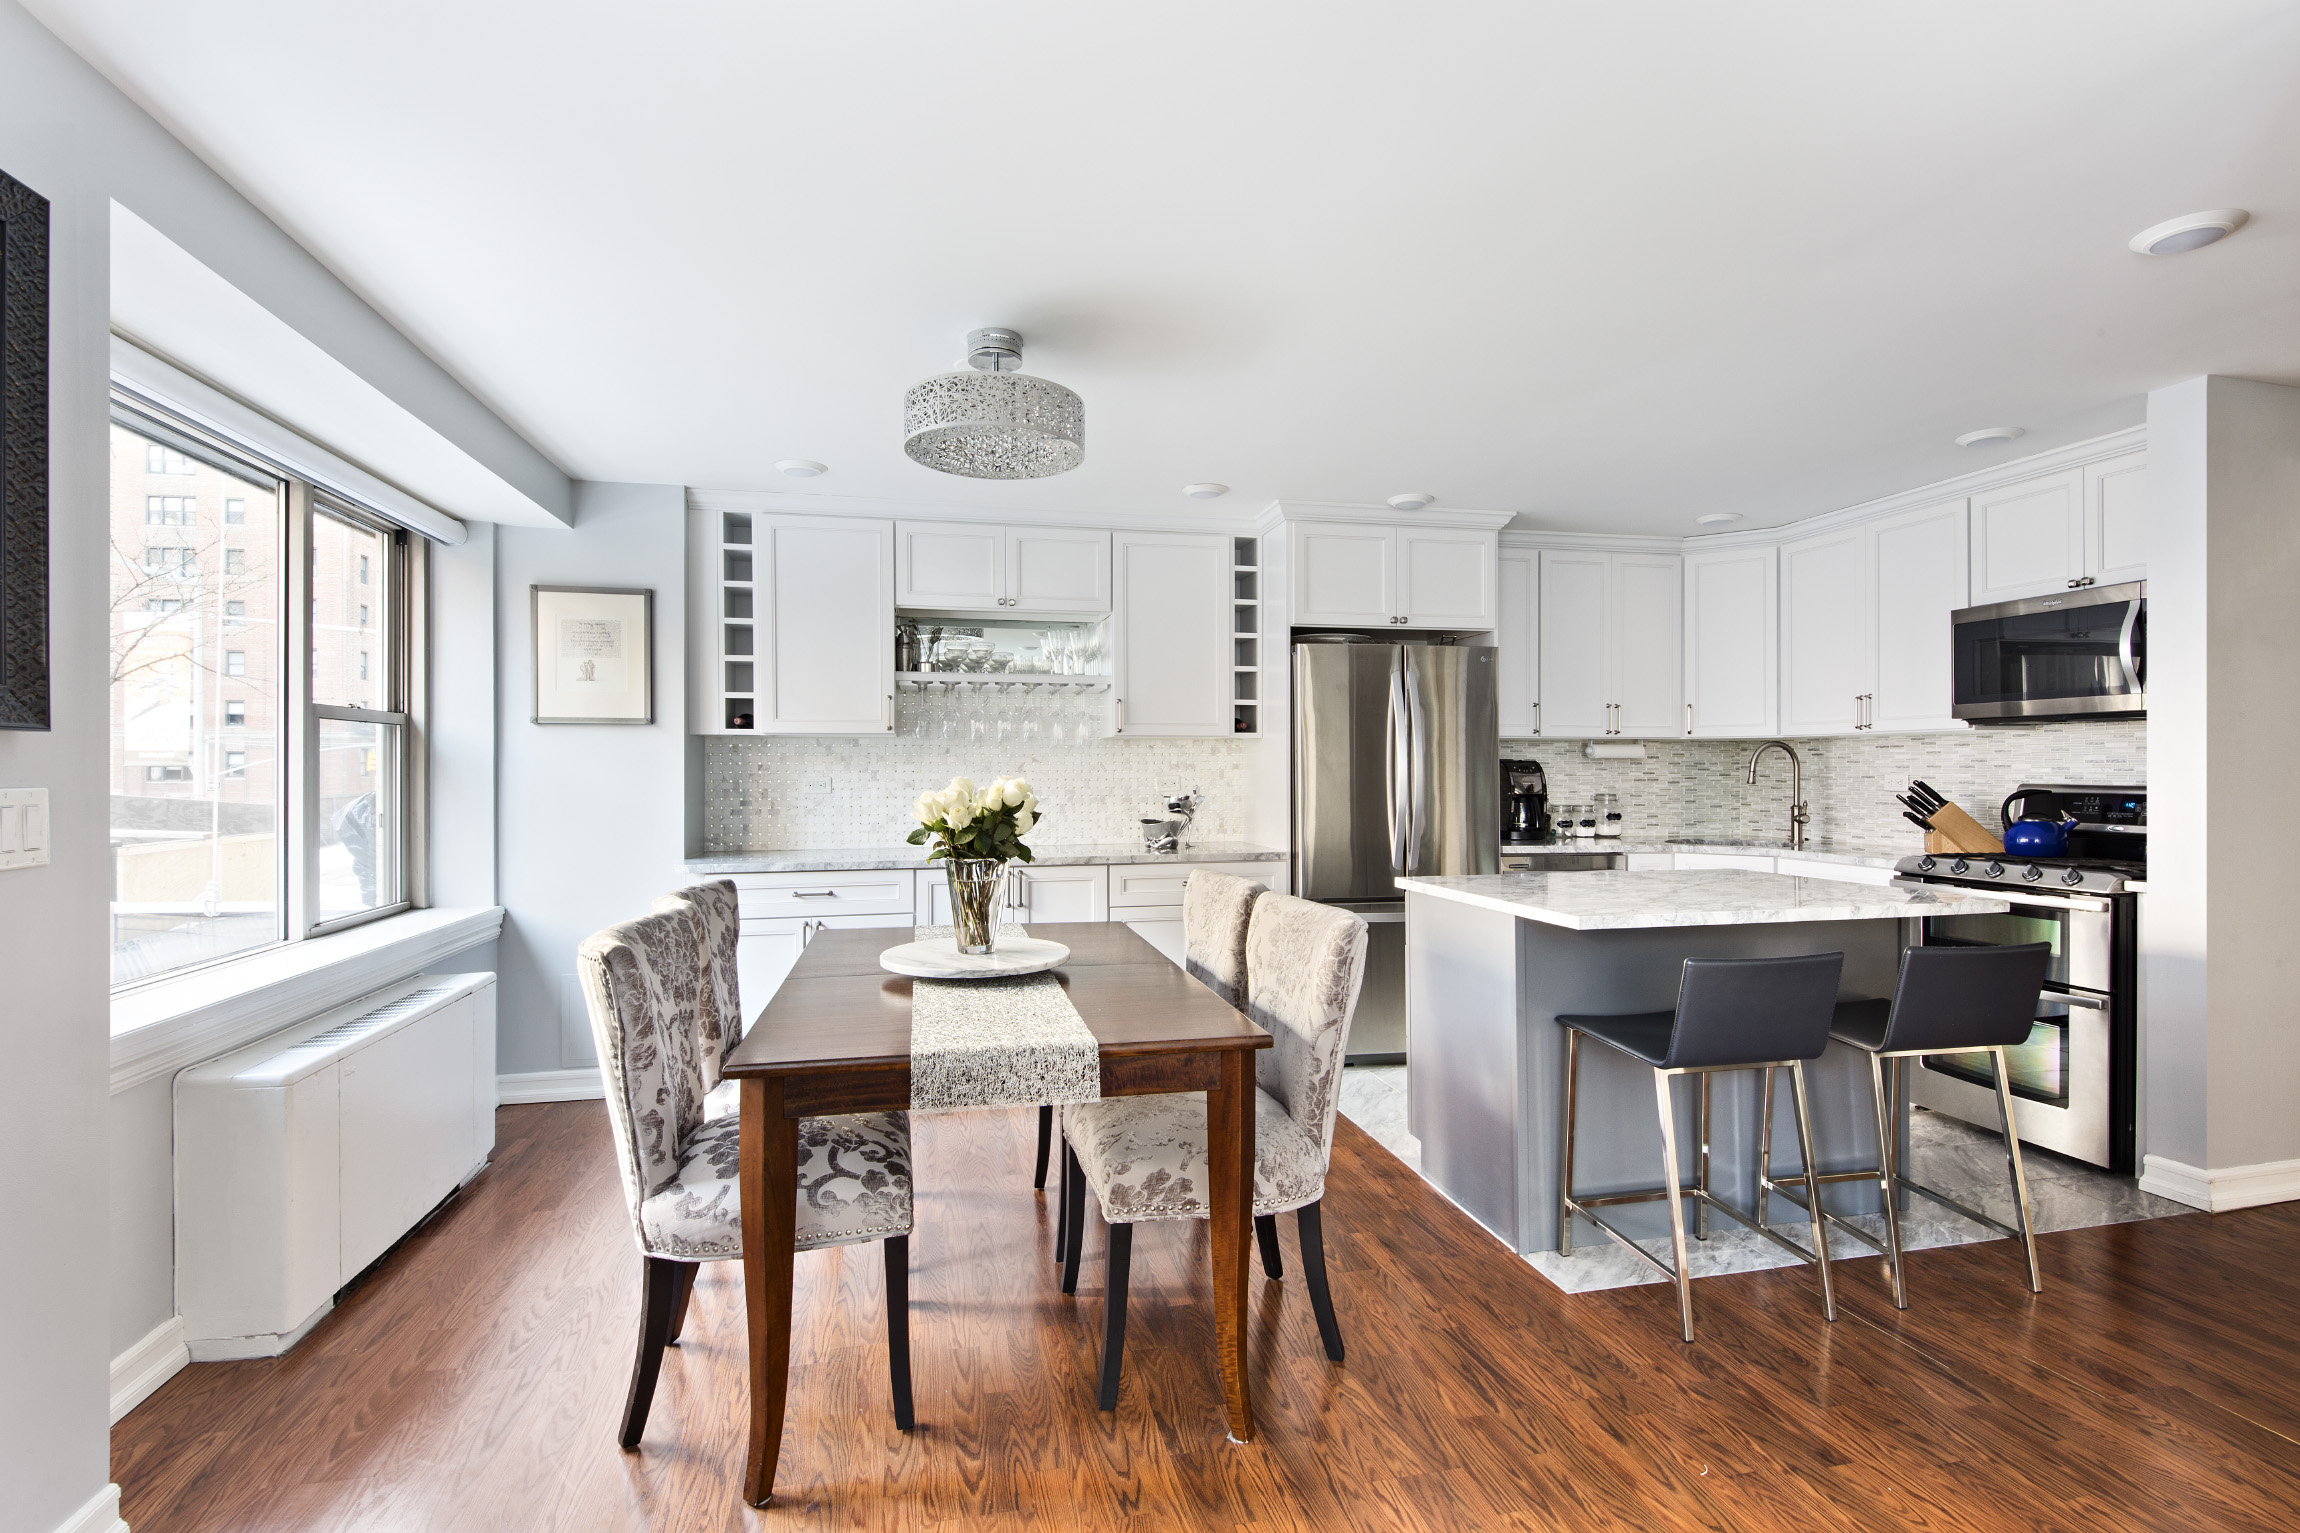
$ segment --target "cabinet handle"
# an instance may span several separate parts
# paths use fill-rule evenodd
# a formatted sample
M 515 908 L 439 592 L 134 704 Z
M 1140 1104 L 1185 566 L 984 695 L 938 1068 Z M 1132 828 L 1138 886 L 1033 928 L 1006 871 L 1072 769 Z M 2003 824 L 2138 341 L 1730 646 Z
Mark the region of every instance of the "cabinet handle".
M 1123 733 L 1124 725 L 1124 704 L 1122 696 L 1114 699 L 1116 715 L 1113 733 Z
M 884 700 L 883 715 L 883 725 L 888 732 L 892 732 L 894 725 L 892 715 L 894 700 L 892 694 L 887 694 Z
M 1686 733 L 1689 737 L 1694 731 L 1694 705 L 1690 702 L 1685 704 L 1686 724 Z
M 1538 736 L 1541 732 L 1541 704 L 1537 701 L 1532 705 L 1533 711 L 1533 733 Z
M 805 891 L 792 891 L 793 897 L 799 899 L 834 899 L 838 896 L 836 890 L 812 891 Z

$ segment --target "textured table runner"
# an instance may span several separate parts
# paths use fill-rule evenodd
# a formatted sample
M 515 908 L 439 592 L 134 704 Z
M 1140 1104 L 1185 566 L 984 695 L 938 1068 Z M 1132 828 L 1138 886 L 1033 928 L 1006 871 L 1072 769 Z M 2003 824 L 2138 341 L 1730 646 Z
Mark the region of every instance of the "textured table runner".
M 1099 1045 L 1052 973 L 960 981 L 912 980 L 912 1108 L 919 1110 L 1082 1103 L 1099 1099 Z M 917 926 L 914 940 L 953 939 L 951 926 Z M 1000 937 L 1028 935 L 1020 926 L 1001 926 Z

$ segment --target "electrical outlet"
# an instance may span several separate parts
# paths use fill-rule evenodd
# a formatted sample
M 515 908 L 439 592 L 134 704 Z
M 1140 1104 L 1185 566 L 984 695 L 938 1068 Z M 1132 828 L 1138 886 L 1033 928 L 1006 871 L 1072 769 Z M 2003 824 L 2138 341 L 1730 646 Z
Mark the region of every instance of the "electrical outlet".
M 49 792 L 45 788 L 0 788 L 0 870 L 14 869 L 48 865 L 50 860 Z
M 802 791 L 809 795 L 827 798 L 832 793 L 833 781 L 829 776 L 803 780 Z

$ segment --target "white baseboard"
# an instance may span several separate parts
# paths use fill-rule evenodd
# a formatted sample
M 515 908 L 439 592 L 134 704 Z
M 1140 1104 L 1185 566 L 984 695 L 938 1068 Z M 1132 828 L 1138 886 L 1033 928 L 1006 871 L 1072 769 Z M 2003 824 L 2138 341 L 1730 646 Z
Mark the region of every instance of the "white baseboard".
M 119 1516 L 120 1489 L 117 1484 L 108 1484 L 77 1512 L 57 1527 L 56 1533 L 130 1533 L 129 1527 Z
M 110 1362 L 110 1422 L 115 1424 L 191 1361 L 180 1316 L 172 1316 Z
M 2300 1199 L 2300 1159 L 2224 1168 L 2202 1169 L 2153 1154 L 2146 1157 L 2139 1187 L 2144 1191 L 2208 1211 L 2221 1212 Z
M 498 1101 L 502 1105 L 602 1099 L 604 1095 L 603 1079 L 598 1067 L 592 1067 L 499 1075 L 498 1080 Z

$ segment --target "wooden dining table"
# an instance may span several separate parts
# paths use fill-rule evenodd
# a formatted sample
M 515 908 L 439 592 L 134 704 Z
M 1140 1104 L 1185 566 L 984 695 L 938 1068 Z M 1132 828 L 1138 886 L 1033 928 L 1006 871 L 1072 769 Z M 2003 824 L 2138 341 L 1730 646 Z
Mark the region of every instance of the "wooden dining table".
M 797 1197 L 797 1128 L 804 1117 L 910 1108 L 912 981 L 880 969 L 879 952 L 905 939 L 900 929 L 820 931 L 722 1066 L 724 1076 L 740 1081 L 742 1242 L 750 1369 L 750 1418 L 743 1496 L 754 1507 L 769 1503 L 783 1430 L 789 1368 Z M 1029 935 L 1069 946 L 1069 958 L 1051 971 L 1100 1047 L 1100 1092 L 1107 1096 L 1205 1091 L 1209 1132 L 1210 1240 L 1218 1369 L 1232 1441 L 1249 1442 L 1256 1435 L 1246 1365 L 1246 1316 L 1255 1140 L 1253 1051 L 1271 1046 L 1270 1036 L 1122 923 L 1030 924 Z

